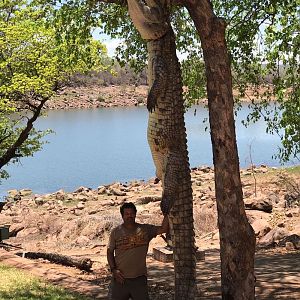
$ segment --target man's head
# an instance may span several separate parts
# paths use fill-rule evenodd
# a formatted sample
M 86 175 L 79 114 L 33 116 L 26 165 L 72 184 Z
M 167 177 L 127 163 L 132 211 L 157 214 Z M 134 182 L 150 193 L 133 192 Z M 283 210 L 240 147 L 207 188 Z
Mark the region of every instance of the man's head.
M 125 224 L 133 224 L 135 223 L 135 219 L 137 210 L 135 205 L 131 202 L 127 202 L 129 203 L 124 203 L 120 208 L 120 210 L 123 220 Z

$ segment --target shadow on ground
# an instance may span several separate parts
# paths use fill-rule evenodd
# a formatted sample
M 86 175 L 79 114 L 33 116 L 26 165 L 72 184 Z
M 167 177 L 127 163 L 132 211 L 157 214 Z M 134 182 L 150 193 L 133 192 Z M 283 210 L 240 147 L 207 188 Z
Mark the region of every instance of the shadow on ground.
M 279 299 L 300 300 L 300 252 L 282 253 L 274 253 L 273 250 L 268 252 L 261 252 L 256 254 L 255 264 L 256 282 L 256 286 L 255 291 L 257 300 L 274 300 Z M 198 300 L 221 300 L 220 262 L 218 250 L 207 250 L 205 262 L 201 261 L 197 262 L 197 285 L 199 293 Z M 174 279 L 174 271 L 171 263 L 162 264 L 151 259 L 148 260 L 149 277 L 149 284 L 151 300 L 169 300 L 173 299 Z

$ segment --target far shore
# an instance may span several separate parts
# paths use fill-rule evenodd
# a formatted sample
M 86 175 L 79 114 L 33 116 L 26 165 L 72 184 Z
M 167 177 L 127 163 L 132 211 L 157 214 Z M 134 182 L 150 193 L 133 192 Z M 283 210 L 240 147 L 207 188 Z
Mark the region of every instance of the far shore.
M 98 108 L 121 107 L 145 106 L 146 104 L 148 89 L 148 85 L 141 85 L 137 86 L 133 85 L 112 85 L 108 86 L 98 85 L 90 85 L 92 86 L 72 87 L 66 87 L 55 96 L 46 102 L 45 107 L 47 109 L 53 110 L 58 109 L 83 109 Z M 249 90 L 241 101 L 249 103 L 255 98 L 252 92 Z M 194 104 L 207 104 L 207 98 L 196 100 Z M 234 91 L 234 96 L 238 96 L 238 92 Z

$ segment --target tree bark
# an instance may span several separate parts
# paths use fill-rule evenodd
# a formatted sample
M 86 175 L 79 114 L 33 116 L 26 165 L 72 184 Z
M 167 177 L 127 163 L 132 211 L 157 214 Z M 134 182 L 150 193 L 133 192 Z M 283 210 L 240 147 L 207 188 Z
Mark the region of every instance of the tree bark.
M 193 20 L 200 37 L 203 51 L 206 70 L 210 127 L 213 152 L 213 159 L 215 171 L 215 182 L 218 216 L 218 222 L 220 234 L 221 264 L 222 299 L 231 300 L 255 299 L 254 255 L 255 251 L 255 237 L 254 232 L 247 219 L 245 212 L 239 168 L 239 162 L 237 149 L 233 109 L 232 79 L 229 56 L 225 38 L 225 22 L 215 16 L 210 1 L 206 0 L 201 1 L 191 0 L 183 1 Z
M 86 272 L 91 272 L 91 268 L 93 263 L 90 259 L 86 258 L 79 258 L 81 259 L 71 257 L 69 256 L 62 255 L 55 253 L 34 252 L 26 252 L 24 256 L 25 258 L 36 259 L 42 258 L 61 265 L 75 267 L 81 270 L 88 271 Z M 19 253 L 20 256 L 23 256 L 23 253 Z

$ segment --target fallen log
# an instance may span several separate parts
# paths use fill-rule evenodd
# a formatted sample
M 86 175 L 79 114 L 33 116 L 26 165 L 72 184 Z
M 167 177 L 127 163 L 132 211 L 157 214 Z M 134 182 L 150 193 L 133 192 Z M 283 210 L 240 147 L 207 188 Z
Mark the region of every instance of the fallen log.
M 27 258 L 34 259 L 38 259 L 40 258 L 45 259 L 51 262 L 59 264 L 66 266 L 76 267 L 77 268 L 84 271 L 91 272 L 91 268 L 93 264 L 93 262 L 88 258 L 76 258 L 64 255 L 62 255 L 55 253 L 34 252 L 20 252 L 16 254 L 18 255 Z

